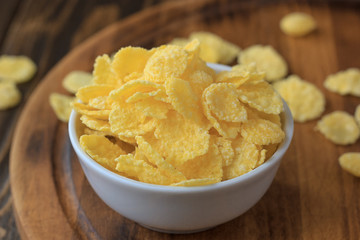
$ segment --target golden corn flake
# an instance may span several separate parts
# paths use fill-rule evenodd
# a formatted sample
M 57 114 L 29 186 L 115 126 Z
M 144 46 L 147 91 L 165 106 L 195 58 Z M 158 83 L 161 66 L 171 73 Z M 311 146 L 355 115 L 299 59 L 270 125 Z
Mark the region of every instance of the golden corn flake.
M 164 83 L 166 79 L 174 77 L 174 78 L 179 77 L 184 73 L 187 67 L 188 63 L 188 54 L 185 50 L 178 46 L 169 45 L 155 52 L 149 59 L 146 64 L 144 71 L 144 78 L 149 81 L 152 81 L 158 83 Z
M 15 106 L 20 102 L 21 98 L 21 94 L 20 92 L 14 83 L 8 82 L 1 82 L 0 80 L 0 110 L 4 110 Z
M 151 56 L 153 53 L 153 51 L 149 51 L 143 48 L 137 47 L 127 47 L 120 49 L 115 55 L 112 64 L 112 69 L 113 71 L 116 75 L 118 79 L 122 79 L 126 76 L 130 74 L 143 72 L 143 71 L 148 60 Z
M 25 56 L 17 56 L 4 55 L 0 56 L 0 80 L 3 81 L 7 81 L 15 83 L 22 83 L 27 81 L 31 79 L 34 75 L 37 70 L 37 68 L 34 62 L 29 58 Z
M 109 56 L 105 54 L 97 57 L 95 61 L 93 73 L 93 82 L 96 84 L 113 85 L 118 86 L 116 85 L 121 85 L 122 83 L 121 79 L 118 79 L 116 75 L 111 66 L 111 60 Z
M 169 111 L 167 119 L 159 120 L 156 127 L 154 134 L 157 139 L 159 139 L 159 145 L 158 147 L 165 156 L 170 163 L 176 166 L 182 164 L 188 160 L 204 154 L 208 151 L 210 135 L 206 129 L 194 122 L 185 118 L 181 115 L 175 111 Z
M 94 82 L 87 86 L 79 88 L 76 93 L 77 101 L 71 104 L 78 113 L 83 124 L 81 142 L 84 149 L 90 156 L 107 168 L 123 176 L 147 183 L 176 186 L 198 186 L 211 184 L 239 176 L 259 166 L 273 154 L 277 146 L 284 138 L 279 114 L 282 110 L 282 102 L 280 97 L 264 79 L 264 73 L 257 70 L 255 64 L 236 66 L 231 71 L 217 74 L 200 59 L 202 41 L 217 46 L 220 50 L 216 54 L 217 61 L 229 61 L 230 50 L 224 47 L 224 42 L 205 40 L 193 40 L 182 47 L 171 45 L 158 47 L 151 50 L 130 47 L 122 49 L 115 54 L 113 62 L 106 54 L 97 58 L 94 67 Z M 214 38 L 201 33 L 199 38 Z
M 209 32 L 193 32 L 189 37 L 190 41 L 196 39 L 200 42 L 200 58 L 207 62 L 217 63 L 230 64 L 236 57 L 239 53 L 241 49 L 234 44 L 229 42 L 214 34 Z
M 338 93 L 342 95 L 347 95 L 347 94 L 356 96 L 360 97 L 360 70 L 357 68 L 351 68 L 344 71 L 341 71 L 335 74 L 331 75 L 327 77 L 324 83 L 325 88 L 326 88 L 330 91 Z
M 250 120 L 245 123 L 243 123 L 241 130 L 241 135 L 246 141 L 259 145 L 266 145 L 270 144 L 279 143 L 285 138 L 285 135 L 280 126 L 269 121 L 264 119 L 253 119 L 255 120 Z
M 234 158 L 234 151 L 231 144 L 232 144 L 232 141 L 223 137 L 216 137 L 215 142 L 215 143 L 217 146 L 219 151 L 222 158 L 222 166 L 227 167 L 225 166 L 229 166 L 232 162 Z
M 91 99 L 103 96 L 108 96 L 111 91 L 114 90 L 114 86 L 110 85 L 90 85 L 82 87 L 77 91 L 76 96 L 82 103 L 87 104 Z
M 134 158 L 134 155 L 130 154 L 125 155 L 120 155 L 115 161 L 117 162 L 116 169 L 118 171 L 121 173 L 125 173 L 128 176 L 138 179 L 142 182 L 161 185 L 169 185 L 173 183 L 173 181 L 164 175 L 160 173 L 159 169 L 152 166 L 143 160 L 138 160 Z
M 100 164 L 110 169 L 115 169 L 116 164 L 115 159 L 121 155 L 127 153 L 123 150 L 117 145 L 113 143 L 107 138 L 105 136 L 93 135 L 82 135 L 79 140 L 81 146 L 88 155 Z
M 317 123 L 316 130 L 320 131 L 326 138 L 337 144 L 344 145 L 351 144 L 355 142 L 359 138 L 360 134 L 360 130 L 353 116 L 343 111 L 335 111 L 322 117 L 322 119 Z
M 280 28 L 285 34 L 296 37 L 304 36 L 308 34 L 316 29 L 316 23 L 313 17 L 308 14 L 300 12 L 295 12 L 288 14 L 281 19 L 280 24 Z
M 183 47 L 189 43 L 190 41 L 189 39 L 185 38 L 174 38 L 169 44 L 178 46 Z
M 140 110 L 132 105 L 124 104 L 113 104 L 113 108 L 110 113 L 109 118 L 109 122 L 111 127 L 111 131 L 119 135 L 122 135 L 128 137 L 134 137 L 138 135 L 142 135 L 154 129 L 156 124 L 156 119 L 150 119 Z
M 196 179 L 211 178 L 216 179 L 219 183 L 222 179 L 223 174 L 222 165 L 222 158 L 220 153 L 216 145 L 211 140 L 208 152 L 205 154 L 189 160 L 182 164 L 176 167 L 189 179 Z
M 270 84 L 265 81 L 260 81 L 262 82 L 244 84 L 238 87 L 237 92 L 238 96 L 241 101 L 258 110 L 259 111 L 269 114 L 280 114 L 283 110 L 283 103 L 281 98 L 277 92 L 273 88 Z
M 221 136 L 229 138 L 235 138 L 238 134 L 240 130 L 241 124 L 238 122 L 230 122 L 224 121 L 217 119 L 215 115 L 213 113 L 210 108 L 210 103 L 211 105 L 214 101 L 211 103 L 212 96 L 212 92 L 216 89 L 218 84 L 214 84 L 207 87 L 204 91 L 202 99 L 202 104 L 205 116 Z M 247 118 L 245 107 L 242 113 L 240 108 L 240 112 L 242 114 L 241 118 L 245 121 Z M 231 105 L 230 107 L 230 112 L 231 110 Z M 226 96 L 221 96 L 224 97 Z
M 257 163 L 260 156 L 260 152 L 257 146 L 253 143 L 249 142 L 244 139 L 240 137 L 233 141 L 233 147 L 235 152 L 235 156 L 234 159 L 230 165 L 226 167 L 224 167 L 224 178 L 225 180 L 234 178 L 235 177 L 240 176 L 254 169 L 255 168 Z
M 256 67 L 256 63 L 252 63 L 248 64 L 245 64 L 233 66 L 231 71 L 224 71 L 219 73 L 216 78 L 215 81 L 219 83 L 221 82 L 225 82 L 232 83 L 237 87 L 247 82 L 256 83 L 264 79 L 265 77 L 265 73 L 263 72 L 259 72 Z
M 295 121 L 302 122 L 315 119 L 321 115 L 325 109 L 325 98 L 322 92 L 314 85 L 310 83 L 303 80 L 295 75 L 293 75 L 284 80 L 276 82 L 273 86 L 286 102 L 290 109 L 292 114 Z
M 230 83 L 219 83 L 217 84 L 213 84 L 208 87 L 204 95 L 204 99 L 210 110 L 214 115 L 217 119 L 229 122 L 245 122 L 247 119 L 247 115 L 246 110 L 243 104 L 239 101 L 235 86 Z
M 144 154 L 151 163 L 158 167 L 159 171 L 164 175 L 171 179 L 175 182 L 186 180 L 185 176 L 171 165 L 171 164 L 164 160 L 164 158 L 154 149 L 152 147 L 148 142 L 146 142 L 144 138 L 140 136 L 138 136 L 135 138 L 138 145 L 138 149 Z
M 72 109 L 71 104 L 75 99 L 76 98 L 72 97 L 56 93 L 52 93 L 49 98 L 50 104 L 56 115 L 58 119 L 64 122 L 68 122 Z
M 360 104 L 356 107 L 355 114 L 354 115 L 355 119 L 357 122 L 360 128 Z
M 102 120 L 108 120 L 111 110 L 105 109 L 100 110 L 98 109 L 93 108 L 87 105 L 83 104 L 79 102 L 72 102 L 71 105 L 75 111 L 76 110 L 79 113 L 83 115 L 85 115 Z
M 80 119 L 84 125 L 93 130 L 97 130 L 98 131 L 107 133 L 111 133 L 110 126 L 109 122 L 105 120 L 102 120 L 91 117 L 87 115 L 82 115 L 80 118 Z
M 166 92 L 174 109 L 181 114 L 186 118 L 196 122 L 196 123 L 200 124 L 205 121 L 200 107 L 197 103 L 198 99 L 193 91 L 189 82 L 178 78 L 168 78 L 165 83 Z
M 146 93 L 156 91 L 160 89 L 164 92 L 165 92 L 165 88 L 163 85 L 155 83 L 150 81 L 144 80 L 135 80 L 126 83 L 120 87 L 110 93 L 110 100 L 113 102 L 123 102 L 127 100 L 127 99 L 135 94 L 142 93 Z
M 63 87 L 68 91 L 71 93 L 75 93 L 77 92 L 79 88 L 89 85 L 92 83 L 92 74 L 82 71 L 73 71 L 66 75 L 62 83 Z
M 345 153 L 340 156 L 339 161 L 340 166 L 346 171 L 357 177 L 360 177 L 360 152 L 348 152 L 350 153 Z
M 238 64 L 249 64 L 255 62 L 258 69 L 261 71 L 265 72 L 265 79 L 270 82 L 278 80 L 286 76 L 288 70 L 286 62 L 283 58 L 274 48 L 270 46 L 255 45 L 248 48 L 241 52 L 238 58 Z

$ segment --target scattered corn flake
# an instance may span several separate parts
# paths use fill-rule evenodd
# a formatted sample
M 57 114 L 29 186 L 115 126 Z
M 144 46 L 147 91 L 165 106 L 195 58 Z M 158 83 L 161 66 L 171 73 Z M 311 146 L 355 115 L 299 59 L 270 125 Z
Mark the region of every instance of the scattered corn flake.
M 353 95 L 359 97 L 360 97 L 360 70 L 357 68 L 350 68 L 346 70 L 338 72 L 338 73 L 331 75 L 329 75 L 326 79 L 324 83 L 325 88 L 326 88 L 330 91 L 338 93 L 341 95 Z
M 3 110 L 14 107 L 15 106 L 21 101 L 21 93 L 18 89 L 14 83 L 10 82 L 1 82 L 0 80 L 0 110 Z
M 63 87 L 69 92 L 75 94 L 78 90 L 80 88 L 91 84 L 92 82 L 92 74 L 87 72 L 81 71 L 73 71 L 68 74 L 65 77 L 62 82 Z
M 356 142 L 360 135 L 360 131 L 359 127 L 356 122 L 354 117 L 346 112 L 342 111 L 335 111 L 328 114 L 322 117 L 323 118 L 317 122 L 316 130 L 320 131 L 326 138 L 337 144 L 344 145 L 351 144 Z
M 241 49 L 234 44 L 229 42 L 214 34 L 209 32 L 193 32 L 189 37 L 190 41 L 196 39 L 200 42 L 200 58 L 207 62 L 217 63 L 230 64 L 236 57 L 239 53 Z
M 242 124 L 241 132 L 241 136 L 247 141 L 258 145 L 266 145 L 270 144 L 279 143 L 284 139 L 285 135 L 285 134 L 281 128 L 281 127 L 276 124 L 275 124 L 270 121 L 263 119 L 254 119 L 246 122 Z
M 147 50 L 143 48 L 137 47 L 126 47 L 120 49 L 114 56 L 112 63 L 112 71 L 116 74 L 117 78 L 122 80 L 126 76 L 130 74 L 138 73 L 142 73 L 150 57 L 153 55 L 154 51 L 152 50 Z
M 144 70 L 144 78 L 149 81 L 152 81 L 158 83 L 164 83 L 166 79 L 171 78 L 176 78 L 181 76 L 185 71 L 188 65 L 188 53 L 182 48 L 178 46 L 172 45 L 168 45 L 156 51 L 148 60 Z
M 240 100 L 241 101 L 258 110 L 259 111 L 269 114 L 280 114 L 283 110 L 283 102 L 280 96 L 273 88 L 270 84 L 265 81 L 254 83 L 247 83 L 242 85 L 237 88 L 237 93 Z
M 317 26 L 316 25 L 315 19 L 310 15 L 305 13 L 299 12 L 294 12 L 286 15 L 281 19 L 280 24 L 280 29 L 286 34 L 291 36 L 298 37 L 304 36 L 310 33 L 315 30 Z
M 198 99 L 201 99 L 202 94 L 205 89 L 211 84 L 214 82 L 212 75 L 202 70 L 196 70 L 189 76 L 189 80 L 191 87 Z
M 204 154 L 208 151 L 210 135 L 206 129 L 194 122 L 185 118 L 181 115 L 175 111 L 172 110 L 168 112 L 168 119 L 159 120 L 156 127 L 154 134 L 159 141 L 156 148 L 158 152 L 163 153 L 165 158 L 172 164 L 176 166 L 182 164 L 188 160 Z
M 348 172 L 357 177 L 360 177 L 360 152 L 349 152 L 342 154 L 339 158 L 339 163 L 342 168 L 343 169 Z
M 357 122 L 360 128 L 360 104 L 356 107 L 355 114 L 354 115 L 355 119 Z
M 95 61 L 93 73 L 93 80 L 94 84 L 101 84 L 118 86 L 122 84 L 122 83 L 121 79 L 118 79 L 115 73 L 111 67 L 111 61 L 110 57 L 106 54 L 97 57 Z
M 169 178 L 161 174 L 161 172 L 156 168 L 152 166 L 143 160 L 139 160 L 135 159 L 133 154 L 128 154 L 126 155 L 121 155 L 115 160 L 117 163 L 116 170 L 129 176 L 134 177 L 138 179 L 142 182 L 161 185 L 169 185 L 173 183 Z
M 174 38 L 169 44 L 178 46 L 183 47 L 189 43 L 190 41 L 189 39 L 185 38 Z
M 72 109 L 71 105 L 75 99 L 74 97 L 69 96 L 56 93 L 52 93 L 49 98 L 50 104 L 56 115 L 58 119 L 64 122 L 68 122 Z
M 235 153 L 234 159 L 230 165 L 224 168 L 224 178 L 225 180 L 234 178 L 242 175 L 254 169 L 258 161 L 260 154 L 258 147 L 253 143 L 247 141 L 241 137 L 239 137 L 233 141 L 233 146 Z
M 265 72 L 265 79 L 270 82 L 278 80 L 282 78 L 287 75 L 288 69 L 287 64 L 282 56 L 271 46 L 254 45 L 246 49 L 241 52 L 238 58 L 238 64 L 249 64 L 255 62 L 257 67 L 259 71 Z
M 144 138 L 140 136 L 136 136 L 135 138 L 138 145 L 138 149 L 143 153 L 150 162 L 151 163 L 156 166 L 162 174 L 168 177 L 171 181 L 178 182 L 186 180 L 185 176 L 164 159 L 148 142 L 146 142 Z
M 17 56 L 4 55 L 0 56 L 0 80 L 15 83 L 21 83 L 29 81 L 34 75 L 36 73 L 37 69 L 37 68 L 34 62 L 29 58 L 25 56 Z
M 311 83 L 305 81 L 295 75 L 293 75 L 282 81 L 275 82 L 273 86 L 276 90 L 283 98 L 286 102 L 290 109 L 293 116 L 294 120 L 299 122 L 303 122 L 317 118 L 324 112 L 326 103 L 325 98 L 323 94 L 316 86 Z
M 117 145 L 113 143 L 107 138 L 105 136 L 93 135 L 82 135 L 79 140 L 82 148 L 88 155 L 100 164 L 107 168 L 111 170 L 115 169 L 116 165 L 115 159 L 122 155 L 127 153 Z

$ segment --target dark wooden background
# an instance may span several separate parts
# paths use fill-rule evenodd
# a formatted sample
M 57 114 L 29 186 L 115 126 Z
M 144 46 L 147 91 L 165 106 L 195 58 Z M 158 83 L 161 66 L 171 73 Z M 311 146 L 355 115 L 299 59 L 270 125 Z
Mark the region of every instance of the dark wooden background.
M 0 0 L 0 54 L 25 55 L 33 59 L 39 68 L 35 77 L 29 82 L 18 86 L 23 94 L 23 99 L 20 105 L 15 108 L 5 111 L 0 111 L 0 239 L 20 239 L 15 223 L 12 206 L 12 199 L 10 191 L 9 172 L 9 153 L 13 132 L 18 118 L 29 96 L 50 69 L 71 50 L 98 31 L 109 25 L 141 10 L 166 2 L 165 0 L 60 0 Z M 346 58 L 350 55 L 354 56 L 352 52 L 360 50 L 342 45 L 342 39 L 352 39 L 359 44 L 360 28 L 356 27 L 352 33 L 356 37 L 348 36 L 343 37 L 339 35 L 336 39 L 336 43 L 341 45 L 341 52 L 338 56 L 337 63 L 340 69 L 351 65 L 360 67 L 359 62 L 354 63 L 349 61 L 359 60 L 359 57 Z M 318 1 L 325 7 L 330 4 L 333 9 L 342 4 L 349 4 L 355 8 L 357 13 L 360 14 L 360 5 L 358 1 L 342 1 Z M 340 34 L 350 34 L 342 31 L 343 24 L 353 24 L 345 20 L 341 22 L 332 22 L 334 30 Z M 301 137 L 313 133 L 308 125 L 304 134 L 300 134 L 297 143 L 301 147 Z M 348 218 L 344 217 L 344 225 L 358 227 L 356 223 L 346 222 Z M 251 3 L 259 5 L 275 1 L 262 0 Z M 296 72 L 303 72 L 303 66 L 296 66 L 292 70 Z M 351 236 L 356 238 L 358 231 L 347 233 L 342 236 Z M 358 186 L 358 181 L 346 175 L 345 178 L 349 181 L 354 180 L 354 186 Z M 307 153 L 300 152 L 292 159 L 304 157 Z M 348 107 L 340 103 L 333 102 L 333 106 Z M 299 1 L 291 0 L 290 3 L 307 3 L 307 1 Z M 359 216 L 359 208 L 354 209 L 354 215 Z M 330 10 L 333 19 L 338 19 L 337 15 Z M 316 225 L 321 223 L 311 221 L 306 223 Z M 319 214 L 315 209 L 313 215 Z M 304 179 L 296 179 L 301 183 Z M 344 110 L 352 111 L 350 107 Z M 353 189 L 354 193 L 360 189 Z M 311 232 L 304 236 L 311 236 Z M 334 95 L 333 101 L 338 98 Z M 352 99 L 354 106 L 356 100 Z M 306 176 L 307 172 L 301 175 Z M 307 164 L 311 164 L 308 160 Z
M 12 200 L 10 191 L 9 172 L 9 152 L 13 131 L 20 113 L 28 97 L 44 76 L 58 61 L 72 49 L 92 35 L 110 24 L 122 19 L 138 11 L 163 2 L 163 0 L 53 0 L 0 0 L 0 54 L 25 55 L 34 60 L 38 67 L 38 72 L 30 82 L 19 85 L 23 98 L 21 104 L 15 108 L 5 111 L 0 111 L 0 239 L 20 239 L 15 223 L 12 207 Z

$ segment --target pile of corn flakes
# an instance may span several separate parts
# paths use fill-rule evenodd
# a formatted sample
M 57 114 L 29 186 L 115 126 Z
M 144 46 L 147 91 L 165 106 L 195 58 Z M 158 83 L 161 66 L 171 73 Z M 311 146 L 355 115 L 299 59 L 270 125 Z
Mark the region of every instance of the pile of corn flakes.
M 254 64 L 233 67 L 231 71 L 216 73 L 200 58 L 200 43 L 195 39 L 183 47 L 172 45 L 165 45 L 149 50 L 137 47 L 128 47 L 120 49 L 111 61 L 108 55 L 99 56 L 95 61 L 93 75 L 93 83 L 78 90 L 76 94 L 77 101 L 73 103 L 73 107 L 80 115 L 80 119 L 84 126 L 83 134 L 79 138 L 80 144 L 86 153 L 104 167 L 126 177 L 152 184 L 179 186 L 193 186 L 210 184 L 230 179 L 246 173 L 254 169 L 271 157 L 285 136 L 281 126 L 280 114 L 283 110 L 283 104 L 280 97 L 268 82 L 264 80 L 265 74 L 257 70 Z

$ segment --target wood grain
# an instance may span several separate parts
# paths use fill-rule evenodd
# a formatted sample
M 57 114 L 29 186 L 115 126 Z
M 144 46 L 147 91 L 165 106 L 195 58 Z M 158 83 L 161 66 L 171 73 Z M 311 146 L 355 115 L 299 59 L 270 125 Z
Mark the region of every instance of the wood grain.
M 285 58 L 289 64 L 291 74 L 296 74 L 313 83 L 323 91 L 327 100 L 326 112 L 342 109 L 352 113 L 360 98 L 339 96 L 324 89 L 323 82 L 327 75 L 350 67 L 360 67 L 358 43 L 360 36 L 360 4 L 341 5 L 337 3 L 271 3 L 260 5 L 256 2 L 222 1 L 209 0 L 169 2 L 144 11 L 123 21 L 113 24 L 76 47 L 59 62 L 46 76 L 30 97 L 18 123 L 11 151 L 11 185 L 17 222 L 23 239 L 360 239 L 360 213 L 359 192 L 360 180 L 341 170 L 337 161 L 339 154 L 349 151 L 359 151 L 359 142 L 349 146 L 336 146 L 314 131 L 315 121 L 295 125 L 294 139 L 273 183 L 261 201 L 243 215 L 225 224 L 201 233 L 185 235 L 172 235 L 155 232 L 144 228 L 112 211 L 96 195 L 89 185 L 73 152 L 67 134 L 67 126 L 57 120 L 47 103 L 50 92 L 65 92 L 61 87 L 62 78 L 72 70 L 91 70 L 95 57 L 100 54 L 113 52 L 122 46 L 135 45 L 149 48 L 169 41 L 174 37 L 186 37 L 193 31 L 203 30 L 211 31 L 244 48 L 254 44 L 269 44 L 275 47 Z M 282 34 L 277 26 L 282 15 L 293 11 L 304 11 L 314 16 L 318 23 L 318 30 L 307 37 L 295 39 Z

